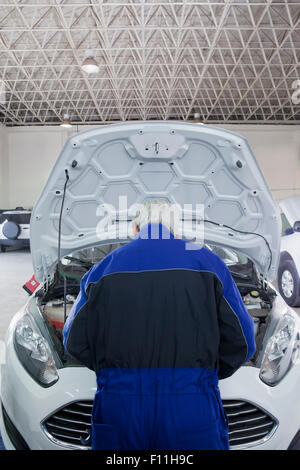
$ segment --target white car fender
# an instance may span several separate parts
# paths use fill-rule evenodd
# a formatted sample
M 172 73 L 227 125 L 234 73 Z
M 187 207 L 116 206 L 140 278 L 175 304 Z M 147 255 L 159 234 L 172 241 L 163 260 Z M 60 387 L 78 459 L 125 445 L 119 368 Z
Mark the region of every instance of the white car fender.
M 282 262 L 282 256 L 285 252 L 293 260 L 299 276 L 300 278 L 300 233 L 298 232 L 293 233 L 293 234 L 282 237 L 281 242 L 281 252 L 280 265 Z

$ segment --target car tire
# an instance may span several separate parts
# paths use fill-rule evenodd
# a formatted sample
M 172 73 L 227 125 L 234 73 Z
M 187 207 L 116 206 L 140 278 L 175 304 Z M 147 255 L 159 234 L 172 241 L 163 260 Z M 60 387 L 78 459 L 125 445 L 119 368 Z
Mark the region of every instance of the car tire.
M 289 306 L 294 307 L 300 306 L 300 294 L 299 296 L 300 288 L 300 279 L 294 264 L 292 260 L 287 260 L 280 265 L 278 271 L 278 285 L 279 291 L 281 295 Z
M 20 226 L 15 222 L 11 221 L 9 221 L 5 223 L 2 228 L 2 232 L 5 237 L 10 240 L 16 240 L 20 234 L 21 230 Z
M 5 246 L 1 244 L 0 246 L 0 250 L 3 254 L 6 250 L 6 247 Z

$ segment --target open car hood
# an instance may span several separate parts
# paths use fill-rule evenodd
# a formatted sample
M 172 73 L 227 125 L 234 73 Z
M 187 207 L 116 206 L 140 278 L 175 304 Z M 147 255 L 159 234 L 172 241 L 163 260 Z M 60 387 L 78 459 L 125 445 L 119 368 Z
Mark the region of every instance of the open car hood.
M 254 262 L 261 276 L 270 280 L 275 279 L 279 253 L 281 226 L 279 212 L 255 158 L 247 142 L 243 137 L 225 130 L 197 124 L 155 121 L 148 122 L 125 123 L 99 127 L 75 135 L 69 138 L 59 156 L 33 212 L 31 220 L 31 246 L 35 276 L 38 281 L 47 282 L 53 273 L 58 259 L 59 220 L 67 171 L 69 178 L 67 185 L 61 223 L 61 257 L 78 250 L 101 244 L 119 242 L 115 238 L 114 231 L 107 231 L 107 214 L 98 209 L 104 204 L 110 204 L 117 208 L 119 195 L 127 196 L 128 206 L 153 198 L 168 200 L 172 203 L 191 204 L 193 209 L 198 204 L 204 204 L 204 219 L 229 226 L 233 229 L 206 223 L 204 227 L 205 242 L 231 248 L 244 254 Z

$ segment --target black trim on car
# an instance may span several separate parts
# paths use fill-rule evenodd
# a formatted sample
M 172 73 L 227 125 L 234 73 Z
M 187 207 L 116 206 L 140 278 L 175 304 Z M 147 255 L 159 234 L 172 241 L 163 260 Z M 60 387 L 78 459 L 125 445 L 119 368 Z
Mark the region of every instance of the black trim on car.
M 28 239 L 20 239 L 12 240 L 5 238 L 1 239 L 0 240 L 0 245 L 9 246 L 20 246 L 29 247 L 30 245 L 30 240 Z
M 14 222 L 18 224 L 26 225 L 30 225 L 31 213 L 32 212 L 23 210 L 21 211 L 15 210 L 11 210 L 13 211 L 3 211 L 0 216 L 0 224 L 4 224 L 6 221 L 11 222 L 9 221 Z
M 8 415 L 4 407 L 2 402 L 1 402 L 3 421 L 5 428 L 7 434 L 9 438 L 16 450 L 30 450 L 30 449 L 26 442 L 11 420 Z
M 300 450 L 300 428 L 298 431 L 291 442 L 287 450 Z

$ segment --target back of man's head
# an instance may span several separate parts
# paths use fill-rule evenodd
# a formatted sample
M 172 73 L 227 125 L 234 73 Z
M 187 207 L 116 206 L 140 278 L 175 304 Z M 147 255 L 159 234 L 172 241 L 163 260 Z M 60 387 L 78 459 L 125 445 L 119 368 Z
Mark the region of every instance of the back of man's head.
M 137 211 L 133 222 L 136 226 L 139 229 L 146 225 L 151 224 L 161 224 L 168 228 L 174 235 L 177 235 L 179 231 L 180 221 L 180 210 L 177 204 L 171 204 L 167 201 L 156 199 L 158 200 L 152 199 L 154 200 L 148 200 L 145 204 L 140 206 Z

